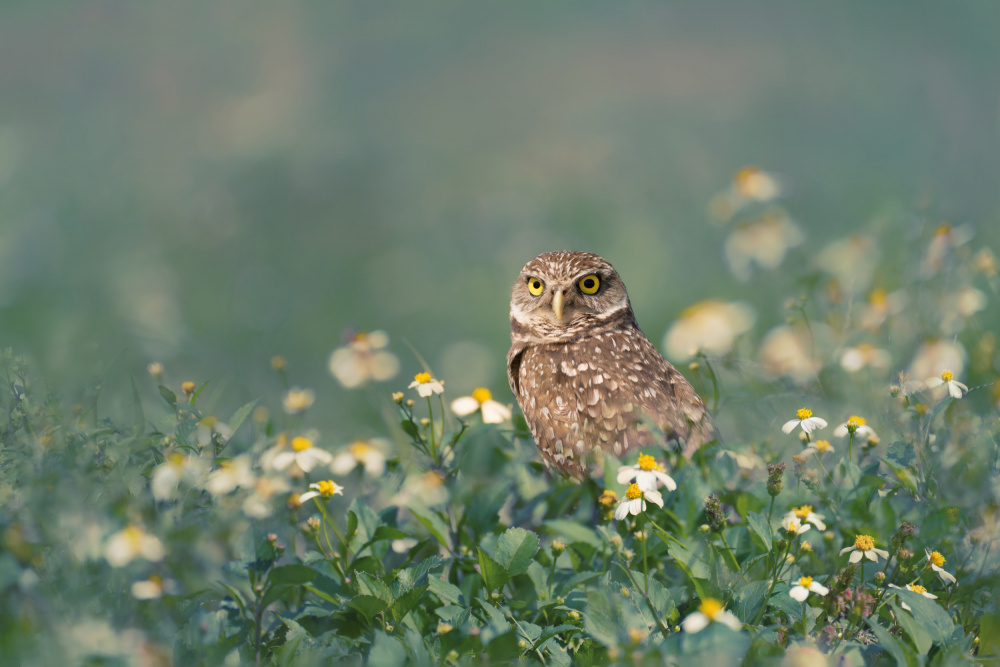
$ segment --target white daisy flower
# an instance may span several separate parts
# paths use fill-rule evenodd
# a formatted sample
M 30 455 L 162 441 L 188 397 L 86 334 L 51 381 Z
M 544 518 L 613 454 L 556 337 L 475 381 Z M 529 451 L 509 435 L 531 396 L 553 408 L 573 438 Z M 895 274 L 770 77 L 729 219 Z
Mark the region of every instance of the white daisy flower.
M 944 370 L 940 376 L 928 379 L 925 383 L 927 387 L 932 389 L 942 385 L 946 385 L 949 394 L 952 398 L 961 399 L 964 394 L 968 392 L 968 386 L 954 379 L 954 374 L 949 370 Z
M 329 370 L 345 388 L 357 388 L 370 380 L 385 381 L 395 376 L 399 368 L 399 361 L 394 354 L 385 349 L 389 343 L 388 335 L 383 331 L 361 332 L 352 338 L 347 345 L 334 351 L 329 360 Z
M 832 434 L 836 437 L 844 437 L 851 433 L 853 433 L 861 438 L 865 438 L 876 435 L 873 429 L 869 426 L 867 426 L 865 418 L 855 415 L 850 415 L 846 421 L 835 428 Z
M 441 394 L 444 390 L 443 383 L 435 379 L 427 372 L 422 372 L 414 375 L 414 381 L 409 384 L 407 388 L 416 388 L 419 396 L 425 398 L 435 394 Z
M 805 433 L 809 434 L 815 430 L 824 428 L 829 424 L 821 418 L 812 416 L 812 411 L 806 408 L 801 408 L 796 413 L 796 418 L 785 423 L 782 428 L 782 431 L 787 434 L 791 433 L 796 427 L 800 426 Z
M 204 475 L 206 464 L 197 456 L 187 456 L 175 451 L 169 455 L 165 461 L 154 469 L 150 484 L 153 495 L 157 500 L 166 500 L 176 496 L 181 480 L 193 485 L 197 485 Z
M 829 589 L 815 581 L 812 577 L 804 576 L 799 579 L 797 586 L 792 587 L 789 591 L 789 595 L 794 599 L 800 602 L 805 601 L 811 591 L 812 592 L 822 596 L 828 595 Z
M 249 455 L 243 454 L 221 463 L 218 468 L 209 475 L 205 487 L 213 496 L 220 496 L 225 495 L 239 487 L 247 487 L 253 484 L 256 478 L 252 470 L 252 463 Z
M 351 443 L 347 448 L 336 455 L 331 464 L 331 470 L 338 475 L 344 475 L 350 473 L 358 464 L 363 465 L 365 474 L 374 477 L 380 476 L 386 469 L 386 457 L 381 448 L 389 444 L 379 438 L 368 441 L 357 440 Z M 375 441 L 379 443 L 379 447 L 374 446 Z
M 629 483 L 633 481 L 642 489 L 655 491 L 661 484 L 671 491 L 676 490 L 677 486 L 674 480 L 663 471 L 663 466 L 657 463 L 653 456 L 640 454 L 636 465 L 624 466 L 620 467 L 617 476 L 617 482 L 621 484 Z
M 318 464 L 330 464 L 334 458 L 329 452 L 314 446 L 312 440 L 303 436 L 299 436 L 292 439 L 291 444 L 292 451 L 280 451 L 272 450 L 273 454 L 266 459 L 275 470 L 283 470 L 294 462 L 302 471 L 308 473 Z
M 785 520 L 796 518 L 801 522 L 813 524 L 818 530 L 826 530 L 826 523 L 823 521 L 824 515 L 819 515 L 813 512 L 812 506 L 808 505 L 804 505 L 799 507 L 793 507 L 785 516 Z
M 309 488 L 314 490 L 305 493 L 299 496 L 298 500 L 300 504 L 316 497 L 321 497 L 325 499 L 329 499 L 334 495 L 343 495 L 344 487 L 331 480 L 326 480 L 310 484 Z
M 309 408 L 315 402 L 315 393 L 310 389 L 301 389 L 298 387 L 292 387 L 286 394 L 283 399 L 283 409 L 288 414 L 295 414 L 303 411 Z
M 700 605 L 698 611 L 692 613 L 682 620 L 681 625 L 684 631 L 692 634 L 700 631 L 713 622 L 718 622 L 735 631 L 741 630 L 742 622 L 732 613 L 726 610 L 721 602 L 713 598 L 705 598 Z
M 850 552 L 849 563 L 856 563 L 861 561 L 862 557 L 877 562 L 879 557 L 887 560 L 890 554 L 884 550 L 874 548 L 874 541 L 872 537 L 865 535 L 858 535 L 855 540 L 854 546 L 841 550 L 840 556 Z
M 105 557 L 110 564 L 115 567 L 122 567 L 135 558 L 143 558 L 149 561 L 156 562 L 162 560 L 165 554 L 165 550 L 162 543 L 157 537 L 147 534 L 144 529 L 138 526 L 130 526 L 111 536 L 105 548 Z
M 828 440 L 818 440 L 809 443 L 806 449 L 807 453 L 815 452 L 820 455 L 827 453 L 833 453 L 835 450 Z
M 800 535 L 810 530 L 812 526 L 803 522 L 797 518 L 794 512 L 790 512 L 782 519 L 782 527 L 792 535 Z
M 927 592 L 926 588 L 918 584 L 906 584 L 904 589 L 920 594 L 929 599 L 938 599 L 936 595 L 931 594 Z M 911 607 L 908 604 L 901 602 L 901 607 L 908 611 L 912 611 Z M 893 588 L 901 591 L 903 588 L 890 583 L 888 588 Z
M 630 514 L 637 515 L 646 509 L 646 499 L 662 508 L 663 502 L 661 494 L 654 490 L 648 489 L 642 489 L 635 483 L 631 483 L 619 505 L 615 510 L 614 517 L 617 521 L 623 519 Z
M 950 583 L 956 583 L 957 579 L 951 574 L 944 570 L 942 566 L 944 565 L 946 559 L 940 552 L 927 549 L 925 550 L 930 568 L 938 574 L 943 581 Z
M 132 584 L 131 591 L 134 597 L 139 600 L 148 600 L 160 598 L 164 593 L 173 594 L 177 591 L 177 582 L 169 578 L 165 580 L 156 575 L 152 575 L 147 580 L 137 581 Z
M 458 398 L 451 403 L 452 410 L 459 416 L 464 417 L 478 410 L 481 411 L 483 423 L 501 423 L 511 418 L 511 410 L 506 406 L 492 399 L 491 393 L 487 388 L 479 387 L 474 390 L 471 395 Z

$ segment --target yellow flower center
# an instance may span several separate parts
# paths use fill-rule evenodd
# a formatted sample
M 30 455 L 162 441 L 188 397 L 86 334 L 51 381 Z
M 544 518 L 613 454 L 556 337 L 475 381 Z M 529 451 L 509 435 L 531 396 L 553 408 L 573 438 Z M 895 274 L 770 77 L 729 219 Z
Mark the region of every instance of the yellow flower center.
M 942 567 L 944 564 L 946 559 L 941 553 L 937 551 L 933 551 L 929 556 L 929 560 L 931 564 L 938 567 Z
M 801 408 L 796 413 L 796 418 L 800 420 L 804 420 L 809 418 L 813 415 L 812 411 L 806 408 Z
M 887 291 L 883 288 L 879 287 L 874 289 L 869 295 L 869 301 L 871 304 L 880 306 L 885 304 L 887 297 Z
M 805 588 L 809 588 L 813 582 L 813 578 L 808 576 L 804 576 L 800 578 L 799 585 Z
M 317 489 L 322 496 L 326 498 L 332 497 L 336 492 L 337 488 L 337 484 L 331 480 L 317 482 Z
M 789 525 L 787 529 L 789 533 L 797 533 L 801 526 L 801 522 L 797 519 L 792 519 L 789 523 Z
M 492 398 L 491 392 L 488 389 L 481 387 L 475 389 L 472 393 L 472 398 L 478 402 L 481 405 L 488 401 Z
M 181 386 L 183 392 L 187 394 L 193 393 L 196 387 L 195 383 L 192 381 L 184 381 Z
M 874 548 L 874 541 L 872 537 L 865 535 L 858 535 L 855 540 L 854 547 L 855 550 L 864 551 L 868 551 Z
M 806 505 L 801 506 L 792 510 L 797 518 L 801 520 L 805 520 L 813 510 L 812 506 Z
M 848 418 L 848 425 L 850 422 L 854 422 L 856 426 L 855 427 L 863 426 L 866 422 L 865 418 L 855 415 L 850 415 Z
M 909 590 L 917 593 L 922 594 L 926 593 L 926 588 L 918 584 L 912 584 L 908 586 Z
M 650 455 L 640 454 L 638 458 L 638 466 L 641 470 L 645 471 L 649 471 L 653 470 L 657 467 L 655 458 Z
M 364 441 L 355 441 L 350 444 L 349 451 L 352 457 L 359 460 L 371 452 L 374 449 Z
M 632 500 L 638 499 L 642 497 L 642 492 L 636 483 L 631 483 L 628 488 L 625 495 L 627 499 Z
M 824 453 L 830 450 L 831 446 L 830 442 L 827 440 L 819 440 L 814 442 L 814 445 L 817 451 L 821 453 Z
M 713 620 L 723 609 L 723 605 L 719 600 L 712 598 L 705 598 L 701 603 L 698 610 L 705 614 L 708 618 Z
M 617 502 L 617 496 L 615 492 L 611 490 L 604 490 L 599 498 L 600 504 L 607 506 L 609 506 Z
M 170 463 L 176 466 L 180 466 L 184 461 L 184 455 L 178 452 L 175 452 L 169 455 L 168 460 Z
M 414 378 L 415 381 L 421 384 L 424 384 L 430 382 L 431 378 L 430 374 L 426 372 L 422 372 L 415 375 Z
M 946 382 L 953 380 L 954 376 L 951 370 L 946 370 L 941 373 L 941 379 Z
M 951 232 L 952 228 L 950 224 L 946 223 L 942 223 L 936 228 L 934 233 L 939 236 L 947 234 Z
M 314 444 L 308 438 L 299 436 L 292 439 L 291 444 L 292 449 L 298 452 L 304 451 L 311 448 Z

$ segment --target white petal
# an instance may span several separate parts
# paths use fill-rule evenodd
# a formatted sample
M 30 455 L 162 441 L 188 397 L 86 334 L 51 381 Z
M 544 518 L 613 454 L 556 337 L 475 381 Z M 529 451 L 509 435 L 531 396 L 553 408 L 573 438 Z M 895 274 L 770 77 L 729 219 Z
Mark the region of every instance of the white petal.
M 934 388 L 939 386 L 945 382 L 939 377 L 934 377 L 929 379 L 925 383 L 928 388 Z
M 806 433 L 810 433 L 815 430 L 822 429 L 828 425 L 826 421 L 821 418 L 816 417 L 812 417 L 802 421 L 802 428 Z
M 663 501 L 662 496 L 659 492 L 655 491 L 648 490 L 644 491 L 644 495 L 645 499 L 657 505 L 662 508 L 663 506 Z
M 801 423 L 799 419 L 795 419 L 787 422 L 782 426 L 782 431 L 787 434 L 791 432 L 797 426 Z
M 826 525 L 822 519 L 822 515 L 817 515 L 813 513 L 809 513 L 806 520 L 814 525 L 820 530 L 826 530 Z
M 299 496 L 298 500 L 300 504 L 305 502 L 313 498 L 317 497 L 321 495 L 318 491 L 309 491 Z
M 299 452 L 295 457 L 296 464 L 306 473 L 310 472 L 317 462 L 316 459 L 304 452 Z
M 419 396 L 425 398 L 430 396 L 433 392 L 433 390 L 429 383 L 417 384 L 416 388 Z
M 822 585 L 817 582 L 813 582 L 809 588 L 809 590 L 822 596 L 828 595 L 829 589 Z
M 295 453 L 286 451 L 278 453 L 274 456 L 271 462 L 273 468 L 277 470 L 282 470 L 288 466 L 291 462 L 295 460 Z
M 358 462 L 347 450 L 337 455 L 333 460 L 331 464 L 331 470 L 337 475 L 345 475 L 352 471 L 356 466 Z
M 484 423 L 503 423 L 511 418 L 511 410 L 504 405 L 498 402 L 491 400 L 487 400 L 482 406 L 482 416 Z
M 805 601 L 808 595 L 809 590 L 801 585 L 793 586 L 789 591 L 789 595 L 794 599 L 800 602 Z
M 637 466 L 621 466 L 617 474 L 617 481 L 619 484 L 623 484 L 627 483 L 636 477 L 638 470 Z
M 843 555 L 853 550 L 853 547 L 848 547 L 846 548 L 845 548 L 840 551 L 840 555 Z
M 419 387 L 421 383 L 415 380 L 409 384 L 407 388 L 412 388 Z
M 471 396 L 465 396 L 454 400 L 451 404 L 451 408 L 454 413 L 459 416 L 466 416 L 476 411 L 480 406 L 479 402 Z
M 861 560 L 863 556 L 863 552 L 858 550 L 854 550 L 851 554 L 849 558 L 849 562 L 853 564 L 857 563 Z
M 931 594 L 927 592 L 923 592 L 922 595 L 927 598 L 932 599 L 938 599 L 938 596 Z
M 615 520 L 622 520 L 628 515 L 629 511 L 628 502 L 624 501 L 619 504 L 615 511 L 614 516 Z
M 696 611 L 685 618 L 681 623 L 682 628 L 685 632 L 692 633 L 697 633 L 706 627 L 709 623 L 709 619 L 707 615 L 700 611 Z
M 870 551 L 872 551 L 883 558 L 884 559 L 888 560 L 889 556 L 889 555 L 888 551 L 874 548 Z
M 646 510 L 646 504 L 644 498 L 640 498 L 633 500 L 629 501 L 629 512 L 633 515 L 637 515 Z
M 907 604 L 904 602 L 900 602 L 901 606 L 904 610 L 912 612 L 912 608 Z
M 848 431 L 846 423 L 842 424 L 835 428 L 832 434 L 836 437 L 844 437 L 848 435 Z
M 942 580 L 952 583 L 956 583 L 957 579 L 951 574 L 942 569 L 937 569 L 937 571 Z
M 655 471 L 656 478 L 660 480 L 666 488 L 670 491 L 675 491 L 677 488 L 676 482 L 668 475 L 664 473 L 659 471 Z
M 802 524 L 796 532 L 797 535 L 803 534 L 811 529 L 811 525 L 807 524 Z
M 874 562 L 878 562 L 878 557 L 876 548 L 863 552 L 865 558 Z
M 950 396 L 953 398 L 960 399 L 963 395 L 962 389 L 957 386 L 959 383 L 953 381 L 947 383 Z
M 734 631 L 738 631 L 742 629 L 742 623 L 737 616 L 727 610 L 724 610 L 716 615 L 716 621 L 725 625 Z
M 958 381 L 953 380 L 952 383 L 961 389 L 965 392 L 968 392 L 968 386 Z
M 894 584 L 890 583 L 887 587 L 892 588 L 902 590 L 902 587 L 900 587 Z

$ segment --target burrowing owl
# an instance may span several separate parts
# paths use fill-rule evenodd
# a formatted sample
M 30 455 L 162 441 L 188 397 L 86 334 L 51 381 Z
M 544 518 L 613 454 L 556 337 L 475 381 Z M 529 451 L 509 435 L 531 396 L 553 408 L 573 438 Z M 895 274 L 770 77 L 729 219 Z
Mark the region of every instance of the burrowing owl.
M 507 357 L 509 381 L 544 460 L 564 473 L 583 479 L 586 475 L 591 451 L 602 450 L 620 457 L 632 450 L 653 444 L 682 443 L 685 457 L 718 434 L 701 398 L 676 368 L 666 361 L 638 328 L 625 287 L 612 265 L 598 255 L 584 252 L 560 251 L 540 254 L 525 265 L 512 289 L 510 313 L 512 345 Z

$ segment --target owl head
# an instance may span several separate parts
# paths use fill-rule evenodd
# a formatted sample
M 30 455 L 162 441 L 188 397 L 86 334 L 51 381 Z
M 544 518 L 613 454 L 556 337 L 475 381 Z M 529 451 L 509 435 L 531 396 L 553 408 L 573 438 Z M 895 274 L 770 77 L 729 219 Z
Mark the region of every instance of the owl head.
M 575 251 L 556 251 L 541 254 L 528 262 L 522 269 L 512 289 L 510 315 L 513 326 L 524 329 L 537 339 L 544 341 L 565 340 L 585 331 L 591 334 L 622 320 L 634 321 L 626 289 L 612 265 L 597 254 Z

